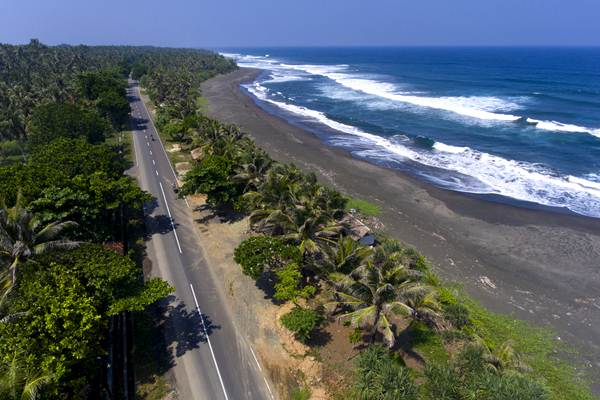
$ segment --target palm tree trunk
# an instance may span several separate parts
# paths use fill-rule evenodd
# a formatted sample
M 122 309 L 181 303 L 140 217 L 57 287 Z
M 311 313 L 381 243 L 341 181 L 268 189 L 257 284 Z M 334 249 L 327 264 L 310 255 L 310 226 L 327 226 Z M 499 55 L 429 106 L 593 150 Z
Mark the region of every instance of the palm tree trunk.
M 372 345 L 375 341 L 376 336 L 377 332 L 379 319 L 380 319 L 381 311 L 380 307 L 377 307 L 376 312 L 376 317 L 373 326 L 372 331 L 370 335 L 370 342 Z

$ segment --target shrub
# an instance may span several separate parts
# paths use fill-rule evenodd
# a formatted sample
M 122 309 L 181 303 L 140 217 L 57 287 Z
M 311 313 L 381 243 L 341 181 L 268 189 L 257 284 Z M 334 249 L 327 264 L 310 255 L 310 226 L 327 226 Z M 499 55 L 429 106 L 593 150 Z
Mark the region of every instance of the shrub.
M 296 388 L 291 391 L 290 395 L 290 399 L 293 400 L 306 400 L 310 399 L 311 393 L 311 392 L 308 388 L 304 387 L 302 388 Z
M 354 330 L 349 333 L 348 338 L 350 343 L 354 345 L 355 345 L 362 342 L 363 338 L 363 334 L 361 329 L 359 328 L 355 328 Z
M 218 156 L 210 155 L 197 162 L 193 167 L 186 175 L 179 194 L 183 196 L 198 193 L 207 194 L 207 204 L 217 207 L 220 206 L 232 205 L 240 195 L 241 191 L 235 183 L 230 178 L 232 171 L 232 161 L 224 157 Z
M 396 361 L 392 356 L 387 349 L 379 345 L 374 345 L 361 352 L 356 361 L 356 374 L 357 380 L 354 387 L 354 392 L 357 399 L 364 400 L 416 400 L 418 395 L 418 390 L 408 369 Z
M 466 326 L 468 326 L 471 322 L 469 317 L 469 313 L 468 308 L 463 305 L 464 304 L 456 303 L 454 304 L 446 304 L 442 306 L 444 313 L 447 320 L 451 322 L 453 326 L 457 329 L 461 329 Z
M 282 316 L 280 320 L 284 327 L 294 333 L 297 339 L 303 342 L 307 342 L 310 338 L 311 334 L 321 321 L 321 316 L 315 311 L 311 309 L 296 306 L 288 313 Z
M 234 252 L 234 260 L 241 265 L 242 269 L 245 274 L 257 279 L 261 276 L 265 269 L 275 269 L 280 268 L 285 262 L 299 262 L 301 258 L 300 253 L 297 247 L 289 244 L 284 243 L 282 239 L 273 237 L 263 236 L 249 238 L 240 243 Z
M 283 301 L 296 301 L 300 298 L 308 298 L 314 295 L 316 291 L 315 286 L 307 285 L 303 286 L 302 279 L 302 274 L 300 273 L 298 264 L 294 263 L 289 263 L 282 269 L 276 272 L 278 283 L 275 284 L 275 289 L 274 298 Z
M 459 302 L 457 298 L 449 288 L 440 287 L 438 290 L 440 302 L 441 303 L 445 318 L 457 329 L 461 329 L 472 324 L 468 307 L 461 302 Z

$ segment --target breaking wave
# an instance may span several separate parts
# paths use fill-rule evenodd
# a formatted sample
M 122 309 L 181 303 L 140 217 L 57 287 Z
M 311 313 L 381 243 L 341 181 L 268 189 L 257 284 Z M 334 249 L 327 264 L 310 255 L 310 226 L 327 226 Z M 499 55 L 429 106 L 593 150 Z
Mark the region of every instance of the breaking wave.
M 386 161 L 393 160 L 404 163 L 412 163 L 445 172 L 431 177 L 439 185 L 458 191 L 482 194 L 495 194 L 515 199 L 553 207 L 564 207 L 576 213 L 593 217 L 600 217 L 600 179 L 596 180 L 593 176 L 578 177 L 560 174 L 543 165 L 528 162 L 507 159 L 467 147 L 454 146 L 439 142 L 434 142 L 428 147 L 419 146 L 403 137 L 401 141 L 369 133 L 356 127 L 336 121 L 319 111 L 273 99 L 270 95 L 269 89 L 256 82 L 246 86 L 247 90 L 260 100 L 275 106 L 302 119 L 320 123 L 346 135 L 335 138 L 334 144 L 352 148 L 355 155 L 376 161 Z

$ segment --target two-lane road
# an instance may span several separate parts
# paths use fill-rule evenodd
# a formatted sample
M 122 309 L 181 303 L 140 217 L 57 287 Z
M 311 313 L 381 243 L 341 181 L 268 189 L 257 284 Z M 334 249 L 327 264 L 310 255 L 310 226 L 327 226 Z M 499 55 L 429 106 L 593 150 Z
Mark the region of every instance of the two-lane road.
M 148 256 L 152 262 L 153 272 L 176 287 L 175 298 L 170 304 L 171 316 L 167 334 L 173 341 L 175 364 L 172 370 L 180 399 L 236 400 L 241 399 L 273 399 L 269 385 L 250 345 L 236 328 L 217 288 L 219 284 L 213 276 L 199 246 L 199 238 L 194 229 L 191 212 L 185 200 L 178 199 L 172 188 L 176 183 L 176 175 L 144 104 L 141 100 L 137 83 L 130 81 L 128 92 L 132 114 L 131 122 L 136 164 L 134 170 L 142 188 L 154 196 L 155 201 L 144 209 L 149 239 L 147 243 Z

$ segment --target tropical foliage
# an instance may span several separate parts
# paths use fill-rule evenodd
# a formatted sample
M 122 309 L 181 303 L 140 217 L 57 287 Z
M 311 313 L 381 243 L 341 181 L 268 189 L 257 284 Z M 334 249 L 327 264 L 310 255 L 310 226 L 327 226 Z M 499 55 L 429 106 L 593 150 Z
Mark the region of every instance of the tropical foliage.
M 356 382 L 353 388 L 353 395 L 358 400 L 414 400 L 418 399 L 418 389 L 408 369 L 400 364 L 398 360 L 393 358 L 387 349 L 378 345 L 374 345 L 369 347 L 364 351 L 360 353 L 355 363 L 356 377 Z
M 281 317 L 281 323 L 295 335 L 297 339 L 306 342 L 310 339 L 312 333 L 321 321 L 321 316 L 314 310 L 297 306 L 295 306 L 291 311 Z
M 143 63 L 147 72 L 158 68 L 174 58 L 179 62 L 186 60 L 208 76 L 233 68 L 231 63 L 216 54 L 194 50 L 167 50 L 143 47 L 46 46 L 33 39 L 30 44 L 23 46 L 0 45 L 0 275 L 2 279 L 2 295 L 0 303 L 0 398 L 12 399 L 102 398 L 108 396 L 118 397 L 121 389 L 108 383 L 107 367 L 110 363 L 110 343 L 114 338 L 110 326 L 115 317 L 143 310 L 172 291 L 171 287 L 158 278 L 144 282 L 141 267 L 126 254 L 132 228 L 139 224 L 143 204 L 152 198 L 140 189 L 132 178 L 123 175 L 127 167 L 122 146 L 108 144 L 129 120 L 129 105 L 126 97 L 127 75 Z M 112 248 L 123 249 L 124 255 L 116 253 Z

